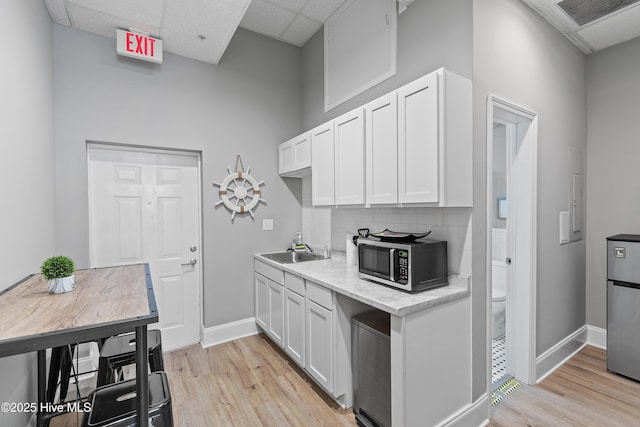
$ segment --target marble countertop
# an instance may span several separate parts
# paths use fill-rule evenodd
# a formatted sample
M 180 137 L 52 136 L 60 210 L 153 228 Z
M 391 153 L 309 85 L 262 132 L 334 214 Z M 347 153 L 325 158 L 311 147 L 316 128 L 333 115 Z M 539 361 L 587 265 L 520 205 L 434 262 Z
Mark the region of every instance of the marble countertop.
M 469 293 L 470 278 L 454 275 L 449 276 L 449 285 L 434 289 L 412 294 L 398 290 L 366 280 L 358 278 L 358 266 L 348 266 L 344 257 L 338 255 L 328 259 L 288 264 L 281 264 L 255 253 L 254 258 L 260 261 L 314 282 L 331 289 L 336 292 L 394 315 L 402 317 L 449 302 L 467 297 Z

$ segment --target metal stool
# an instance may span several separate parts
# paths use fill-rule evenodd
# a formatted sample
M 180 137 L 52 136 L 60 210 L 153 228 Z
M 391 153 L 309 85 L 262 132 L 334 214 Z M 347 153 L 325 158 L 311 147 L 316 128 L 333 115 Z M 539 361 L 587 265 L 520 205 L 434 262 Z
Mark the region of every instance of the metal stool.
M 136 341 L 135 334 L 125 334 L 107 339 L 104 344 L 100 355 L 97 382 L 97 387 L 99 387 L 116 382 L 116 369 L 135 363 L 135 347 Z M 164 367 L 161 342 L 161 330 L 147 330 L 147 346 L 149 358 L 149 365 L 151 372 L 163 371 Z
M 91 411 L 84 414 L 81 427 L 122 427 L 136 425 L 136 383 L 134 379 L 98 388 L 89 395 L 88 400 L 91 404 Z M 173 427 L 171 397 L 166 372 L 155 372 L 148 375 L 149 387 L 149 412 L 150 426 L 159 427 Z
M 46 401 L 52 403 L 53 403 L 58 384 L 60 389 L 59 401 L 64 402 L 66 398 L 70 379 L 73 361 L 73 356 L 75 351 L 76 345 L 72 345 L 52 348 L 50 362 Z M 61 381 L 58 383 L 58 379 Z

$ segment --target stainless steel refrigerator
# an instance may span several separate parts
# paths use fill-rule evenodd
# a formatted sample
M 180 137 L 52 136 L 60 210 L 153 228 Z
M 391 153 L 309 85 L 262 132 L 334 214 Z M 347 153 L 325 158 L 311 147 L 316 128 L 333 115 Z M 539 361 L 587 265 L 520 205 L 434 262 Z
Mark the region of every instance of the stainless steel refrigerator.
M 622 234 L 607 238 L 607 370 L 640 381 L 640 235 Z

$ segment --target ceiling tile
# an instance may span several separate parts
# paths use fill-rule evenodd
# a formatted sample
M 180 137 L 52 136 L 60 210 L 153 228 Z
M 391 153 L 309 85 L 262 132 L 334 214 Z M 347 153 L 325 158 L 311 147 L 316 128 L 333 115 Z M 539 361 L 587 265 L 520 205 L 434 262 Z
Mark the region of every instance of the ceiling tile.
M 218 63 L 237 27 L 247 9 L 250 0 L 166 0 L 165 17 L 161 34 L 165 50 L 174 53 L 190 58 L 214 64 Z M 199 39 L 199 35 L 206 36 L 204 40 Z
M 140 22 L 117 17 L 73 4 L 67 4 L 67 10 L 72 27 L 77 29 L 94 33 L 113 38 L 116 38 L 116 28 L 134 28 L 148 33 L 153 36 L 157 37 L 161 31 L 158 27 L 142 24 Z
M 288 26 L 293 20 L 295 16 L 293 12 L 277 7 L 263 0 L 253 0 L 240 24 L 243 28 L 265 35 L 272 37 L 279 38 Z
M 291 24 L 282 35 L 281 39 L 286 42 L 296 46 L 301 47 L 322 27 L 321 23 L 310 19 L 298 14 Z
M 162 18 L 163 7 L 164 1 L 158 0 L 111 0 L 107 1 L 103 0 L 66 0 L 68 5 L 75 5 L 90 9 L 116 17 L 120 17 L 139 24 L 149 26 L 160 27 Z
M 318 1 L 316 0 L 266 0 L 274 5 L 297 13 L 310 1 Z
M 603 49 L 633 38 L 640 37 L 640 8 L 635 6 L 625 10 L 624 13 L 613 14 L 591 25 L 583 27 L 578 33 L 582 37 L 597 50 Z
M 346 0 L 310 0 L 310 2 L 302 9 L 301 13 L 306 16 L 320 22 L 324 23 L 330 15 L 342 5 Z

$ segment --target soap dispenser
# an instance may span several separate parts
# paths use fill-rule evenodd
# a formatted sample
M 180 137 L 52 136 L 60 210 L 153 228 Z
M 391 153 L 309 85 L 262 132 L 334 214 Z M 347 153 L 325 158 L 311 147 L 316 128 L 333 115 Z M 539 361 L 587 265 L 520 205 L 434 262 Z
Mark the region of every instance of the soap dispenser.
M 297 232 L 296 235 L 295 246 L 294 250 L 298 252 L 302 251 L 303 253 L 306 249 L 306 247 L 303 241 L 301 232 Z

